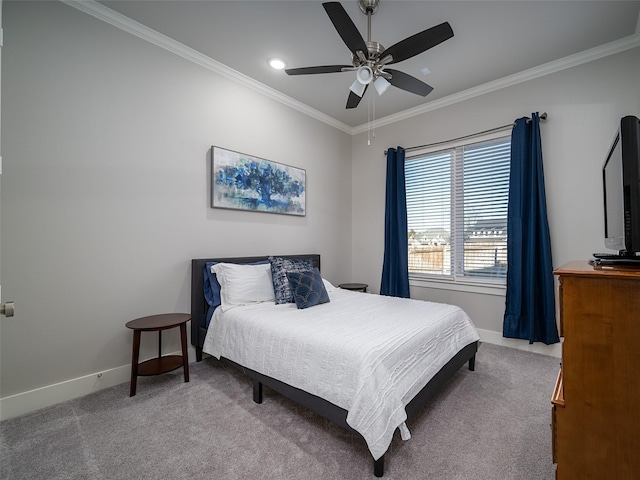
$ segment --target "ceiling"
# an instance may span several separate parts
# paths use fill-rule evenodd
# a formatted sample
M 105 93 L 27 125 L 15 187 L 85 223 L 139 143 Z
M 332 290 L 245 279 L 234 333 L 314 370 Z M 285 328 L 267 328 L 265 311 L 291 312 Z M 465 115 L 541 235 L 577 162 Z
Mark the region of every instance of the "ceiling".
M 372 19 L 372 39 L 388 47 L 409 36 L 446 21 L 452 26 L 454 37 L 437 46 L 393 67 L 420 79 L 435 89 L 425 98 L 393 87 L 380 96 L 370 87 L 357 109 L 345 110 L 349 87 L 356 77 L 354 72 L 298 76 L 289 76 L 268 66 L 267 59 L 276 56 L 286 59 L 289 68 L 351 63 L 350 52 L 337 33 L 319 1 L 302 0 L 218 1 L 163 0 L 117 1 L 105 0 L 101 4 L 223 64 L 278 92 L 334 120 L 349 130 L 364 125 L 374 116 L 378 119 L 398 115 L 407 110 L 420 108 L 474 89 L 553 64 L 555 69 L 574 64 L 583 52 L 610 52 L 639 45 L 640 1 L 589 0 L 427 1 L 382 0 Z M 360 10 L 356 0 L 341 2 L 366 41 L 368 19 Z M 432 72 L 426 76 L 420 72 L 425 66 Z

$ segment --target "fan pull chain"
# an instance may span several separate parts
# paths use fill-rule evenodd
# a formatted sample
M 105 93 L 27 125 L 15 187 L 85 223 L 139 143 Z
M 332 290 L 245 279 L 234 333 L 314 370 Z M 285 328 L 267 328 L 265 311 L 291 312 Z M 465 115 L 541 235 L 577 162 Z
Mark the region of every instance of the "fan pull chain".
M 371 138 L 375 139 L 376 120 L 375 107 L 375 96 L 371 95 L 368 98 L 368 121 L 367 119 L 368 146 L 371 146 Z M 373 110 L 373 122 L 372 120 L 372 116 L 371 114 Z M 373 101 L 373 107 L 371 106 Z
M 376 96 L 372 95 L 373 99 L 373 131 L 372 135 L 373 139 L 375 139 L 376 123 L 376 109 L 375 111 L 376 103 Z
M 371 94 L 370 96 L 369 94 L 367 103 L 368 107 L 368 117 L 367 124 L 368 142 L 368 146 L 371 146 Z

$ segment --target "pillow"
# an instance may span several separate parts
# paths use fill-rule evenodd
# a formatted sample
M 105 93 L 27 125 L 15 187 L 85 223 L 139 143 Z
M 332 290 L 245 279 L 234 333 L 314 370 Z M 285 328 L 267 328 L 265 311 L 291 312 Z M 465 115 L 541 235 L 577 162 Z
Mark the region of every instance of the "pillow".
M 294 301 L 287 276 L 287 272 L 293 272 L 310 271 L 313 267 L 312 259 L 291 259 L 279 257 L 273 257 L 268 257 L 271 267 L 271 271 L 273 286 L 273 290 L 276 304 L 293 303 Z
M 206 328 L 208 328 L 215 309 L 221 304 L 221 288 L 217 278 L 216 274 L 211 267 L 220 262 L 207 262 L 204 268 L 204 273 L 203 271 L 204 278 L 203 287 L 205 300 L 209 306 L 206 316 L 205 323 Z M 253 263 L 249 265 L 269 264 L 268 259 Z
M 287 275 L 295 302 L 298 309 L 303 309 L 330 302 L 323 280 L 317 268 L 314 268 L 313 270 L 301 272 L 288 272 Z
M 222 311 L 226 311 L 235 306 L 271 301 L 275 301 L 270 272 L 270 265 L 266 263 L 257 265 L 238 264 L 226 263 L 219 263 L 210 267 L 216 276 L 221 288 L 220 290 L 221 304 Z
M 220 285 L 215 274 L 211 267 L 219 262 L 207 262 L 204 268 L 203 276 L 204 275 L 203 291 L 205 299 L 209 307 L 207 311 L 205 323 L 207 329 L 208 328 L 214 311 L 221 304 L 220 291 Z
M 325 287 L 327 291 L 328 292 L 336 290 L 339 287 L 336 287 L 332 284 L 327 279 L 323 278 L 323 282 Z

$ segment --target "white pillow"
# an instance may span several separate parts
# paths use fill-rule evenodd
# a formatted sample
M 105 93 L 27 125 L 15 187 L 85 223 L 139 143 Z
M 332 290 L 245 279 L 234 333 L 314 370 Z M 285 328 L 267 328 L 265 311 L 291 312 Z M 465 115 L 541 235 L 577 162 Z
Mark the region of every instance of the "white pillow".
M 271 278 L 271 268 L 269 263 L 257 265 L 248 265 L 225 263 L 218 263 L 210 268 L 216 275 L 217 280 L 221 287 L 221 307 L 222 311 L 226 311 L 235 306 L 272 301 L 275 301 L 272 279 Z

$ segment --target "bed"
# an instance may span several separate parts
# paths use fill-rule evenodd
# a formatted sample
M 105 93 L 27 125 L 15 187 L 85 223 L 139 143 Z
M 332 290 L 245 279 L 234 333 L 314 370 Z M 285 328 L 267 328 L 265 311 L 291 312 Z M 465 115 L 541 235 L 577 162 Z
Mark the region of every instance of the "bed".
M 242 369 L 253 381 L 253 399 L 261 404 L 263 384 L 335 423 L 363 437 L 373 457 L 375 477 L 383 476 L 385 453 L 397 428 L 405 440 L 411 437 L 406 424 L 460 367 L 468 363 L 469 370 L 474 370 L 479 337 L 471 322 L 463 311 L 454 306 L 340 290 L 319 277 L 320 255 L 279 255 L 276 260 L 290 266 L 305 261 L 300 275 L 288 273 L 291 279 L 305 277 L 312 268 L 327 297 L 309 308 L 288 301 L 278 304 L 278 289 L 276 285 L 276 301 L 269 301 L 267 289 L 247 286 L 262 301 L 246 302 L 231 297 L 229 288 L 222 307 L 211 311 L 210 271 L 215 264 L 221 284 L 233 285 L 235 270 L 259 272 L 270 271 L 276 277 L 275 263 L 269 265 L 269 257 L 209 258 L 192 260 L 191 337 L 198 362 L 202 359 L 203 351 Z M 401 308 L 405 309 L 402 322 L 388 320 Z M 424 308 L 429 308 L 429 322 L 424 321 Z

